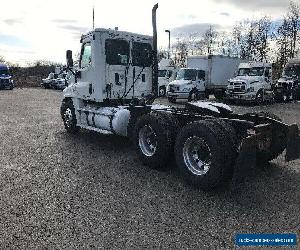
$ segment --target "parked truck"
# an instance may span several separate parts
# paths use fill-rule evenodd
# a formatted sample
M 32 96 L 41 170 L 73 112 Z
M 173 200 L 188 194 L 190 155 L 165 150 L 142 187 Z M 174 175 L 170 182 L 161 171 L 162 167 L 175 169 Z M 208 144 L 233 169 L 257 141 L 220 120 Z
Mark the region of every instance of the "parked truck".
M 149 36 L 110 29 L 96 29 L 82 36 L 79 68 L 73 68 L 72 51 L 68 50 L 66 54 L 68 68 L 74 76 L 74 81 L 63 92 L 63 98 L 61 108 L 61 116 L 66 130 L 70 133 L 77 133 L 81 128 L 105 134 L 125 136 L 132 140 L 136 151 L 141 161 L 154 169 L 162 169 L 171 163 L 171 158 L 175 157 L 177 165 L 183 177 L 191 184 L 207 190 L 218 186 L 227 181 L 239 179 L 246 174 L 248 169 L 255 165 L 256 160 L 267 161 L 274 159 L 286 149 L 286 159 L 291 160 L 299 158 L 299 134 L 297 125 L 288 125 L 282 122 L 277 117 L 263 113 L 234 114 L 228 105 L 214 102 L 197 102 L 187 103 L 185 107 L 177 108 L 160 105 L 152 103 L 157 95 L 158 79 L 156 16 L 157 3 L 153 8 L 153 37 Z
M 47 88 L 45 89 L 50 88 L 54 89 L 63 90 L 68 84 L 69 79 L 70 75 L 63 67 L 56 67 L 54 72 L 49 73 L 48 77 L 43 79 L 42 78 L 41 87 Z
M 275 100 L 278 102 L 286 102 L 292 100 L 300 100 L 300 58 L 294 58 L 296 59 L 291 59 L 286 65 L 284 69 L 281 77 L 274 86 Z
M 166 91 L 168 84 L 174 80 L 176 76 L 177 69 L 176 68 L 172 62 L 172 60 L 170 59 L 162 59 L 159 64 L 158 77 L 158 92 L 161 97 L 166 95 Z
M 201 99 L 208 98 L 210 94 L 214 94 L 217 99 L 221 99 L 224 97 L 227 85 L 227 80 L 234 75 L 237 70 L 238 66 L 242 59 L 236 58 L 217 55 L 210 55 L 208 56 L 191 56 L 187 58 L 187 68 L 184 68 L 179 71 L 175 80 L 169 84 L 169 88 L 167 88 L 167 95 L 170 102 L 174 103 L 178 99 L 187 99 L 188 101 Z
M 14 80 L 13 82 L 12 77 L 9 68 L 6 64 L 0 64 L 0 89 L 8 89 L 12 90 L 14 87 Z
M 248 62 L 246 63 L 240 63 L 238 71 L 237 76 L 228 80 L 228 84 L 226 92 L 226 99 L 231 100 L 237 100 L 242 101 L 255 102 L 258 104 L 264 103 L 266 101 L 273 101 L 274 95 L 272 89 L 272 64 L 268 63 L 258 62 Z

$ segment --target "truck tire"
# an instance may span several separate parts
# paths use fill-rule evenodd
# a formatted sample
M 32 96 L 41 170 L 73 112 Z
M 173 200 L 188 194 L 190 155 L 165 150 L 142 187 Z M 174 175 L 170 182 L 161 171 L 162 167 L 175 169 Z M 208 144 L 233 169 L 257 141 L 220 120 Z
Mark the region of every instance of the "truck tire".
M 265 99 L 264 95 L 264 91 L 265 90 L 261 89 L 257 92 L 256 96 L 255 101 L 257 105 L 262 105 L 264 103 Z
M 160 97 L 164 97 L 166 94 L 166 90 L 165 86 L 161 86 L 159 89 L 159 95 Z
M 195 89 L 193 90 L 189 93 L 188 102 L 195 101 L 199 100 L 200 99 L 199 96 L 199 91 Z
M 214 92 L 214 95 L 217 100 L 222 100 L 224 98 L 225 94 L 223 91 L 218 91 Z
M 70 133 L 75 133 L 79 131 L 79 127 L 77 126 L 77 122 L 76 118 L 75 111 L 72 100 L 68 99 L 67 100 L 63 100 L 61 107 L 61 114 L 64 124 L 66 130 Z
M 275 93 L 274 97 L 275 101 L 275 102 L 279 103 L 283 102 L 284 98 L 283 100 L 283 93 Z
M 220 133 L 220 129 L 218 129 L 216 123 L 209 121 L 197 121 L 189 124 L 182 128 L 176 138 L 175 149 L 176 163 L 184 179 L 190 184 L 205 190 L 209 190 L 222 184 L 230 178 L 230 173 L 232 173 L 232 163 L 229 159 L 229 152 L 227 147 L 225 133 Z
M 138 119 L 135 125 L 133 136 L 134 136 L 134 143 L 136 151 L 141 161 L 146 165 L 154 169 L 162 169 L 166 167 L 173 152 L 173 149 L 177 124 L 177 123 L 173 121 L 177 120 L 172 115 L 162 112 L 152 112 L 152 113 L 143 115 Z

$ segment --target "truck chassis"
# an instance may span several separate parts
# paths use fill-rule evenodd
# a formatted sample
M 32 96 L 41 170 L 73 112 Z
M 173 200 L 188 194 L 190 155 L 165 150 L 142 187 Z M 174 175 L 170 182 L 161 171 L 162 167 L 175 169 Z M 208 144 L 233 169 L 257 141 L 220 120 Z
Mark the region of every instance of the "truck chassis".
M 220 103 L 204 102 L 187 103 L 184 108 L 177 108 L 158 105 L 132 104 L 120 106 L 85 102 L 81 105 L 87 108 L 78 108 L 77 99 L 65 98 L 61 107 L 61 114 L 66 130 L 71 133 L 78 132 L 80 128 L 88 129 L 107 134 L 115 134 L 128 137 L 133 141 L 137 154 L 143 163 L 155 169 L 162 169 L 169 165 L 175 154 L 176 163 L 183 177 L 189 184 L 207 190 L 214 188 L 230 181 L 239 183 L 250 169 L 259 164 L 265 163 L 276 158 L 286 149 L 286 160 L 293 160 L 299 157 L 299 133 L 297 125 L 286 125 L 276 116 L 264 113 L 234 114 L 228 106 Z

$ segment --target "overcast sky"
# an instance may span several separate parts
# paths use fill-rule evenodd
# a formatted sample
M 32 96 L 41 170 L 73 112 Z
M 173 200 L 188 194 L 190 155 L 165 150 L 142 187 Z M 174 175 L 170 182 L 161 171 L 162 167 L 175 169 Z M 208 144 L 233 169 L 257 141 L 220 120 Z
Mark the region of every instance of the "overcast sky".
M 92 9 L 95 5 L 95 27 L 112 28 L 118 26 L 119 30 L 123 30 L 151 35 L 152 31 L 151 20 L 151 8 L 158 1 L 159 7 L 157 14 L 158 34 L 158 47 L 167 46 L 167 34 L 163 31 L 168 28 L 174 36 L 186 32 L 200 32 L 206 29 L 210 23 L 221 29 L 230 29 L 236 22 L 246 18 L 251 18 L 268 15 L 275 19 L 279 19 L 286 12 L 289 0 L 187 0 L 183 1 L 165 0 L 89 0 L 80 1 L 70 0 L 54 0 L 50 1 L 32 0 L 21 1 L 15 0 L 10 0 L 1 3 L 0 30 L 0 54 L 8 60 L 23 64 L 28 61 L 41 59 L 61 62 L 65 62 L 65 51 L 71 48 L 74 52 L 79 50 L 79 39 L 81 34 L 92 29 Z

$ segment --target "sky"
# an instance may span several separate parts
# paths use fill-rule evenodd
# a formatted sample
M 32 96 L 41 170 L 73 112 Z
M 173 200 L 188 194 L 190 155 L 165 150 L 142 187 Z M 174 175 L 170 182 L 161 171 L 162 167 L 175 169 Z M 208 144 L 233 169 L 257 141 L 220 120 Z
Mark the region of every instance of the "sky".
M 174 42 L 176 37 L 187 32 L 203 32 L 211 23 L 221 30 L 228 30 L 237 22 L 247 18 L 253 19 L 267 14 L 274 19 L 280 19 L 286 12 L 289 4 L 289 0 L 187 0 L 183 1 L 165 0 L 87 0 L 82 1 L 68 0 L 53 0 L 49 1 L 33 0 L 10 0 L 1 2 L 0 31 L 0 55 L 4 56 L 6 60 L 24 65 L 28 62 L 39 60 L 48 60 L 61 63 L 65 63 L 65 50 L 70 49 L 76 52 L 80 50 L 80 35 L 92 29 L 92 10 L 94 5 L 95 13 L 95 28 L 112 28 L 117 27 L 121 30 L 150 35 L 152 34 L 151 11 L 154 4 L 158 2 L 159 6 L 157 13 L 158 47 L 166 47 L 168 43 L 168 36 L 165 29 L 171 30 L 171 38 Z

